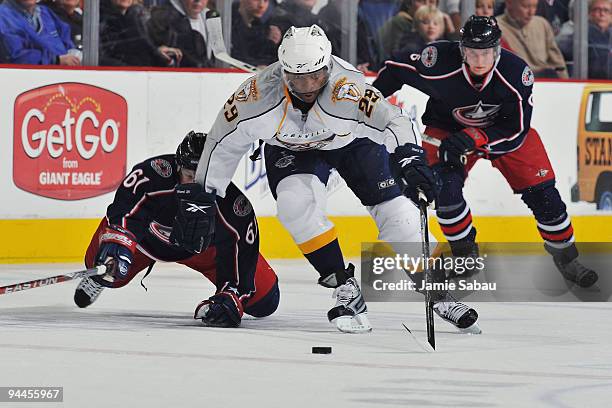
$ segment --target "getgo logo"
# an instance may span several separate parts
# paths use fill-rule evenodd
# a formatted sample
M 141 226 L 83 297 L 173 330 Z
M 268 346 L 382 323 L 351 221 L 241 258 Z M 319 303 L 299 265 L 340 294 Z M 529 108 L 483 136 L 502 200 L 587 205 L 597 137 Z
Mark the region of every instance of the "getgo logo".
M 30 90 L 17 97 L 14 110 L 13 179 L 17 188 L 45 197 L 66 200 L 75 200 L 94 197 L 114 190 L 124 177 L 126 168 L 127 136 L 127 103 L 123 97 L 100 87 L 78 83 L 60 83 Z

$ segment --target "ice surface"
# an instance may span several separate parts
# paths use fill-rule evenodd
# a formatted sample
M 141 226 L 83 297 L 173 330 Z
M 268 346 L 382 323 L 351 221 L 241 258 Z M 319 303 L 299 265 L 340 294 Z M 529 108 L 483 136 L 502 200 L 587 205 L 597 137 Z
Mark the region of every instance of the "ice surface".
M 403 322 L 425 343 L 425 323 L 423 303 L 371 303 L 369 316 L 375 331 L 360 335 L 341 334 L 324 317 L 332 302 L 331 291 L 316 285 L 316 273 L 303 261 L 271 261 L 279 276 L 281 289 L 281 307 L 273 316 L 262 319 L 245 318 L 240 329 L 215 329 L 202 327 L 191 316 L 197 303 L 211 294 L 213 287 L 201 275 L 176 264 L 157 265 L 145 282 L 148 293 L 138 284 L 139 276 L 126 288 L 105 291 L 92 307 L 80 311 L 72 302 L 76 281 L 0 296 L 0 386 L 64 386 L 64 403 L 28 404 L 0 403 L 0 408 L 5 406 L 120 407 L 309 407 L 609 407 L 612 391 L 611 303 L 477 303 L 483 335 L 462 335 L 436 317 L 438 351 L 426 353 L 402 327 Z M 78 270 L 79 264 L 0 265 L 0 285 Z M 311 346 L 333 346 L 332 355 L 311 355 Z

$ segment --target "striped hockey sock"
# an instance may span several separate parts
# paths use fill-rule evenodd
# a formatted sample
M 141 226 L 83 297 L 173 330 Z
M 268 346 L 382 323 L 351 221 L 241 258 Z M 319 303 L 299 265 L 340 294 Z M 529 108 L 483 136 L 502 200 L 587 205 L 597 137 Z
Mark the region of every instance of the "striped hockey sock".
M 569 215 L 565 211 L 561 216 L 551 221 L 537 221 L 537 226 L 540 234 L 547 244 L 558 249 L 569 247 L 574 243 L 574 238 L 573 229 Z
M 471 212 L 466 202 L 464 200 L 461 204 L 452 206 L 447 206 L 439 208 L 436 213 L 439 224 L 444 235 L 450 243 L 475 236 L 475 229 L 472 224 L 472 217 Z

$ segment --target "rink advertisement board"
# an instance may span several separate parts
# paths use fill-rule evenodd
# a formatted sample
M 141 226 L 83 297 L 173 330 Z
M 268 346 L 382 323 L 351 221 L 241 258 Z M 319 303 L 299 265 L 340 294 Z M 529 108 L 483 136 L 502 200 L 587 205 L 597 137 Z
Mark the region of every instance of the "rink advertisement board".
M 128 107 L 126 100 L 122 96 L 102 88 L 80 83 L 59 83 L 28 90 L 16 97 L 14 108 L 13 151 L 13 181 L 18 188 L 40 196 L 63 200 L 78 200 L 97 196 L 115 190 L 125 175 L 126 169 Z

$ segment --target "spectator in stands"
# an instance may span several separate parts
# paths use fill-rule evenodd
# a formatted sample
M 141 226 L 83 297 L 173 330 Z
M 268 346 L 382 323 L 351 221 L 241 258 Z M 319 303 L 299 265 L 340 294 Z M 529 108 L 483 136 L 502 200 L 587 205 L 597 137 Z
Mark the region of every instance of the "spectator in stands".
M 208 43 L 208 34 L 206 30 L 206 13 L 209 9 L 207 0 L 171 0 L 169 3 L 151 10 L 151 18 L 148 23 L 148 28 L 152 39 L 157 46 L 165 45 L 179 49 L 183 60 L 177 61 L 177 65 L 184 67 L 210 67 L 214 66 L 215 61 Z
M 332 55 L 341 56 L 342 50 L 341 11 L 341 2 L 337 1 L 328 1 L 327 5 L 322 8 L 317 15 L 319 19 L 318 25 L 325 30 L 328 38 L 332 44 Z M 373 50 L 368 41 L 369 35 L 368 25 L 362 20 L 361 13 L 358 13 L 357 22 L 357 64 L 356 68 L 365 73 L 370 69 L 376 69 L 376 62 Z
M 563 56 L 556 43 L 551 26 L 545 18 L 535 15 L 538 0 L 506 0 L 506 11 L 499 19 L 499 24 L 502 31 L 502 38 L 510 49 L 524 59 L 532 69 L 536 77 L 561 78 L 568 78 L 568 74 Z
M 421 0 L 403 0 L 397 14 L 389 19 L 379 30 L 379 35 L 382 47 L 383 57 L 383 61 L 402 47 L 401 41 L 405 36 L 414 31 L 414 21 L 413 16 L 418 8 L 425 5 L 427 1 Z
M 445 39 L 452 40 L 459 40 L 460 35 L 456 28 L 461 26 L 461 24 L 457 25 L 454 23 L 453 18 L 448 14 L 452 11 L 454 18 L 460 22 L 460 2 L 456 0 L 426 0 L 425 5 L 435 6 L 442 12 L 443 18 L 443 31 Z
M 476 0 L 475 11 L 475 15 L 480 16 L 489 16 L 489 17 L 494 15 L 495 4 L 495 0 Z
M 100 0 L 100 64 L 114 66 L 170 66 L 176 61 L 180 62 L 183 53 L 178 49 L 162 45 L 156 46 L 149 36 L 145 24 L 145 11 L 143 7 L 132 0 Z
M 588 37 L 589 47 L 588 56 L 589 78 L 596 79 L 612 79 L 612 28 L 611 24 L 612 14 L 612 0 L 589 0 L 589 24 Z
M 5 64 L 10 63 L 10 58 L 9 53 L 4 43 L 4 41 L 2 37 L 1 30 L 0 32 L 0 64 Z M 0 0 L 0 5 L 2 2 L 2 0 Z
M 81 52 L 76 49 L 70 37 L 70 28 L 45 6 L 36 4 L 36 0 L 6 0 L 0 6 L 0 38 L 2 38 L 8 54 L 8 58 L 11 63 L 26 64 L 38 64 L 47 65 L 51 64 L 68 65 L 81 65 Z
M 385 59 L 399 50 L 404 47 L 402 40 L 416 30 L 413 19 L 416 10 L 423 6 L 428 5 L 437 7 L 438 0 L 403 0 L 399 12 L 385 23 L 379 31 L 383 54 Z M 457 39 L 458 34 L 453 23 L 448 15 L 443 12 L 445 38 L 451 40 Z
M 318 24 L 318 16 L 312 13 L 312 9 L 317 2 L 317 0 L 285 0 L 277 6 L 274 11 L 268 22 L 271 25 L 279 27 L 281 32 L 283 35 L 291 26 L 302 27 L 309 26 L 313 24 Z
M 80 0 L 44 0 L 39 3 L 45 5 L 55 13 L 59 18 L 70 26 L 71 36 L 73 42 L 78 49 L 82 49 L 82 29 L 83 19 L 82 10 L 80 7 Z
M 231 53 L 232 57 L 256 66 L 266 66 L 274 62 L 278 59 L 277 54 L 278 45 L 283 37 L 279 27 L 272 25 L 265 24 L 260 20 L 266 12 L 269 6 L 269 0 L 240 0 L 232 5 L 232 18 Z
M 420 54 L 428 43 L 442 39 L 444 35 L 444 14 L 435 6 L 428 5 L 420 7 L 415 13 L 414 18 L 416 26 L 416 31 L 408 34 L 402 41 L 403 46 L 399 53 L 411 54 L 416 53 Z M 404 60 L 401 56 L 398 60 Z
M 536 15 L 543 17 L 550 23 L 555 35 L 559 33 L 561 27 L 565 22 L 569 20 L 569 4 L 570 0 L 539 0 Z
M 450 20 L 453 25 L 453 32 L 456 32 L 456 27 L 462 27 L 461 14 L 461 0 L 439 0 L 437 6 L 442 11 L 444 15 L 448 15 Z

